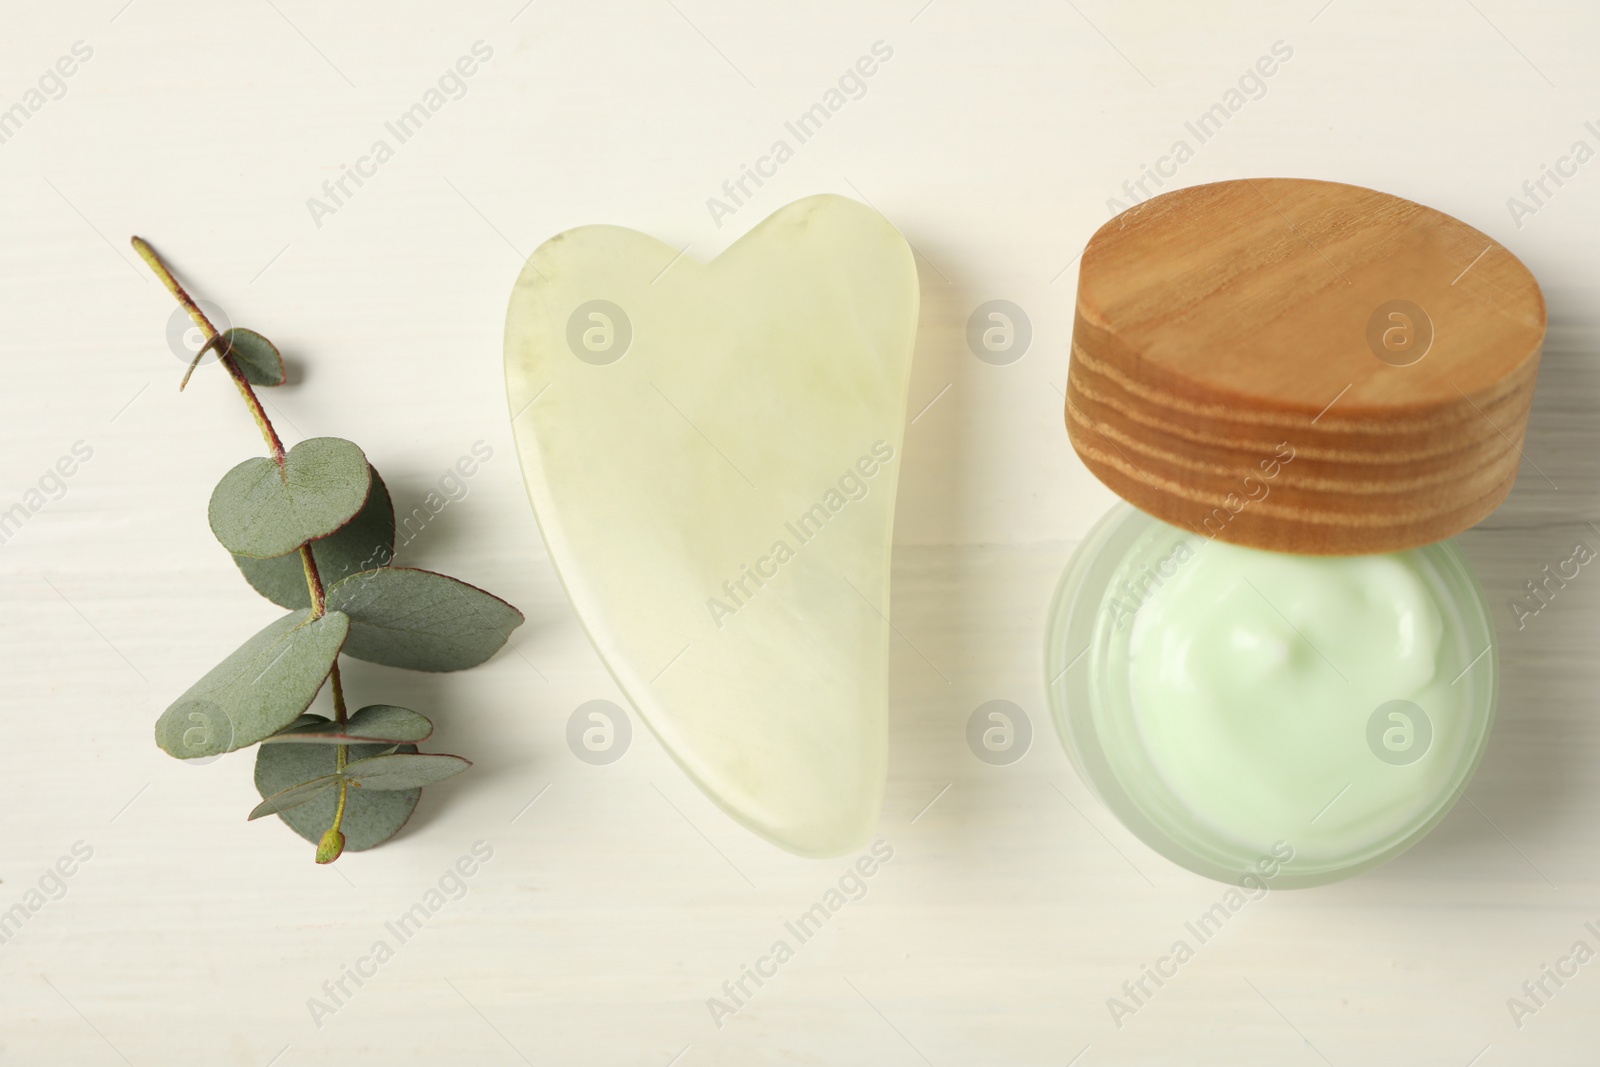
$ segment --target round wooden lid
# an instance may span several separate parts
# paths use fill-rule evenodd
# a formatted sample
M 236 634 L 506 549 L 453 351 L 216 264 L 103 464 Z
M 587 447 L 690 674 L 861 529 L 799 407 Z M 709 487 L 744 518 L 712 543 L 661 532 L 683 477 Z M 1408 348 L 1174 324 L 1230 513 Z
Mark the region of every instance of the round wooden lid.
M 1090 470 L 1125 500 L 1168 523 L 1220 540 L 1277 551 L 1332 555 L 1390 552 L 1439 541 L 1477 524 L 1505 498 L 1516 478 L 1546 323 L 1544 298 L 1530 271 L 1501 245 L 1459 220 L 1404 199 L 1351 185 L 1301 179 L 1253 179 L 1210 184 L 1162 194 L 1121 213 L 1094 234 L 1082 256 L 1065 418 L 1073 445 Z

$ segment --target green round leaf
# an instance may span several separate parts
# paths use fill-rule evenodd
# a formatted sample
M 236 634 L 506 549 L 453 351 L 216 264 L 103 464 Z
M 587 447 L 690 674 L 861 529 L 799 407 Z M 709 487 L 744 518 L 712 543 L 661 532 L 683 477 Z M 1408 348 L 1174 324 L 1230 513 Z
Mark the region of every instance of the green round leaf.
M 251 745 L 293 723 L 310 704 L 329 673 L 348 632 L 349 619 L 335 611 L 313 620 L 308 610 L 290 613 L 265 627 L 199 680 L 164 712 L 155 726 L 156 743 L 171 755 L 186 759 L 215 755 Z
M 281 556 L 341 528 L 360 512 L 368 497 L 371 480 L 365 456 L 356 445 L 338 438 L 312 438 L 290 449 L 282 469 L 270 458 L 254 458 L 237 465 L 220 480 L 211 497 L 209 507 L 210 527 L 224 547 L 236 554 L 260 558 Z
M 313 724 L 325 723 L 329 721 L 325 716 L 319 714 L 307 712 L 299 716 L 282 731 L 263 740 L 263 742 L 279 736 L 284 732 L 300 727 Z
M 416 788 L 394 791 L 353 788 L 349 790 L 342 824 L 346 852 L 374 848 L 399 832 L 415 809 L 421 790 Z M 264 799 L 299 784 L 335 774 L 337 747 L 329 745 L 265 744 L 257 750 L 255 785 Z M 338 790 L 329 790 L 307 802 L 279 813 L 280 818 L 305 840 L 319 845 L 325 832 L 332 827 Z M 350 748 L 350 759 L 359 760 L 387 752 L 391 746 L 355 745 Z M 415 752 L 415 746 L 401 746 L 401 753 Z
M 348 575 L 388 564 L 393 559 L 396 526 L 393 505 L 385 484 L 376 470 L 369 467 L 371 482 L 369 495 L 360 512 L 347 524 L 327 537 L 311 542 L 312 552 L 325 589 Z M 292 553 L 262 560 L 234 553 L 233 559 L 253 588 L 279 606 L 290 609 L 310 607 L 310 598 L 300 553 Z
M 310 743 L 331 744 L 420 742 L 431 735 L 434 726 L 426 717 L 408 709 L 387 705 L 370 705 L 357 710 L 342 727 L 331 720 L 318 715 L 303 716 L 284 730 L 264 739 L 262 743 Z
M 461 757 L 445 754 L 392 753 L 379 755 L 350 762 L 343 773 L 363 790 L 391 791 L 418 788 L 448 778 L 470 767 L 471 762 Z
M 279 814 L 314 799 L 323 792 L 336 786 L 342 777 L 337 774 L 324 776 L 293 786 L 267 797 L 248 814 L 247 820 L 252 821 L 270 814 Z
M 244 328 L 232 328 L 219 335 L 218 342 L 220 348 L 231 358 L 243 377 L 253 385 L 274 386 L 282 384 L 286 376 L 281 354 L 274 344 L 260 333 Z
M 327 591 L 327 607 L 350 615 L 352 630 L 344 648 L 347 655 L 384 665 L 427 671 L 452 671 L 473 667 L 489 659 L 525 619 L 517 609 L 487 592 L 444 575 L 413 568 L 385 567 L 348 576 Z

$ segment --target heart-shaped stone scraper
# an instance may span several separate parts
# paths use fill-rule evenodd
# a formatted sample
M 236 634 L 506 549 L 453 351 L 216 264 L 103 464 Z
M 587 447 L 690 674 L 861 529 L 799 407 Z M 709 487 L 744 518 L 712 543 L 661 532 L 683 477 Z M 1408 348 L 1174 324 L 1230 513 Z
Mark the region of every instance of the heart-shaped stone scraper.
M 822 194 L 784 206 L 708 264 L 642 233 L 611 226 L 584 226 L 553 237 L 534 252 L 512 291 L 504 343 L 509 407 L 526 484 L 549 555 L 582 624 L 625 696 L 671 755 L 711 798 L 738 821 L 783 848 L 804 856 L 835 856 L 863 844 L 877 822 L 886 775 L 890 559 L 894 508 L 919 299 L 914 256 L 902 236 L 878 212 L 846 198 Z

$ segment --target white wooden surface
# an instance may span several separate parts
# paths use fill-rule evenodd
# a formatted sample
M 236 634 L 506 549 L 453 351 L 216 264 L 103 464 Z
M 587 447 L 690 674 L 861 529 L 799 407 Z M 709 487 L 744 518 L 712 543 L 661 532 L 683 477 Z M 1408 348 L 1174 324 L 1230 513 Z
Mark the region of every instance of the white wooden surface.
M 1595 286 L 1600 162 L 1587 163 L 1520 221 L 1505 202 L 1581 139 L 1600 149 L 1600 17 L 1589 4 L 1474 0 L 1176 4 L 899 2 L 748 6 L 702 0 L 470 0 L 450 5 L 100 0 L 10 7 L 0 39 L 0 109 L 20 100 L 80 40 L 93 55 L 0 146 L 0 510 L 19 500 L 79 440 L 94 453 L 1 549 L 0 910 L 24 903 L 60 857 L 93 850 L 0 948 L 0 1064 L 308 1064 L 1504 1064 L 1593 1062 L 1600 964 L 1585 964 L 1518 1027 L 1506 1002 L 1600 928 L 1597 580 L 1586 570 L 1520 632 L 1504 602 L 1580 539 L 1600 547 Z M 1077 254 L 1125 180 L 1137 179 L 1278 40 L 1294 54 L 1177 173 L 1176 184 L 1267 173 L 1367 183 L 1455 213 L 1513 248 L 1546 284 L 1552 327 L 1521 480 L 1506 507 L 1462 539 L 1500 612 L 1505 665 L 1501 717 L 1467 803 L 1406 857 L 1349 883 L 1252 901 L 1119 1028 L 1107 1008 L 1223 891 L 1162 861 L 1119 828 L 1071 772 L 1045 713 L 1039 649 L 1046 600 L 1074 542 L 1110 500 L 1070 455 L 1060 414 Z M 582 764 L 566 747 L 565 722 L 578 703 L 617 695 L 565 605 L 543 553 L 515 466 L 500 380 L 500 316 L 523 255 L 568 225 L 604 220 L 645 229 L 708 257 L 783 202 L 821 190 L 869 199 L 922 253 L 923 322 L 898 506 L 891 774 L 881 832 L 894 857 L 720 1029 L 706 1007 L 836 883 L 850 861 L 800 862 L 743 833 L 691 787 L 646 733 L 612 766 Z M 470 774 L 429 790 L 415 821 L 391 846 L 317 869 L 304 842 L 270 821 L 248 825 L 250 756 L 184 766 L 153 747 L 152 720 L 196 675 L 274 613 L 242 583 L 203 521 L 210 486 L 259 443 L 238 399 L 215 372 L 178 396 L 179 365 L 162 337 L 172 305 L 125 248 L 133 231 L 155 240 L 206 296 L 285 346 L 300 381 L 269 398 L 286 439 L 337 433 L 364 445 L 407 510 L 480 438 L 495 455 L 405 555 L 508 595 L 530 620 L 491 665 L 457 677 L 350 668 L 352 692 L 438 713 L 437 747 L 478 761 Z M 705 204 L 881 40 L 894 55 L 719 228 Z M 1032 716 L 1033 749 L 1009 768 L 979 763 L 963 739 L 968 714 L 1002 697 Z M 966 317 L 992 297 L 1027 309 L 1033 346 L 1011 366 L 982 364 L 965 348 Z M 480 39 L 493 54 L 406 144 L 384 130 Z M 386 929 L 481 840 L 494 855 L 403 945 Z M 385 136 L 396 150 L 337 211 L 315 222 L 305 202 Z M 307 1004 L 382 938 L 397 950 L 319 1026 Z

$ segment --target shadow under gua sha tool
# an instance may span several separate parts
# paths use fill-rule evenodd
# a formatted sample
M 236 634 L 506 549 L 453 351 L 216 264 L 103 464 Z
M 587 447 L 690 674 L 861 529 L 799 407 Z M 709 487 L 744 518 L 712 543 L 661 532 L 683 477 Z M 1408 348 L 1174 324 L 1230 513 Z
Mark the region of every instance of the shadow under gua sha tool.
M 1261 179 L 1210 184 L 1157 196 L 1118 216 L 1095 233 L 1082 257 L 1065 413 L 1071 443 L 1090 470 L 1125 500 L 1082 543 L 1057 590 L 1046 641 L 1047 677 L 1056 725 L 1079 772 L 1130 830 L 1170 860 L 1209 877 L 1263 888 L 1323 884 L 1374 867 L 1414 844 L 1447 814 L 1482 757 L 1496 702 L 1497 656 L 1488 604 L 1464 556 L 1448 539 L 1489 515 L 1516 480 L 1545 328 L 1544 300 L 1531 273 L 1500 244 L 1455 218 L 1394 196 L 1326 181 Z
M 919 293 L 912 253 L 901 235 L 877 213 L 849 199 L 823 194 L 781 208 L 709 264 L 632 229 L 591 225 L 557 235 L 534 252 L 511 294 L 505 344 L 508 399 L 524 477 L 550 557 L 585 630 L 624 694 L 675 760 L 712 800 L 745 826 L 791 852 L 814 857 L 845 853 L 866 841 L 877 821 L 886 770 L 889 573 L 892 524 Z

